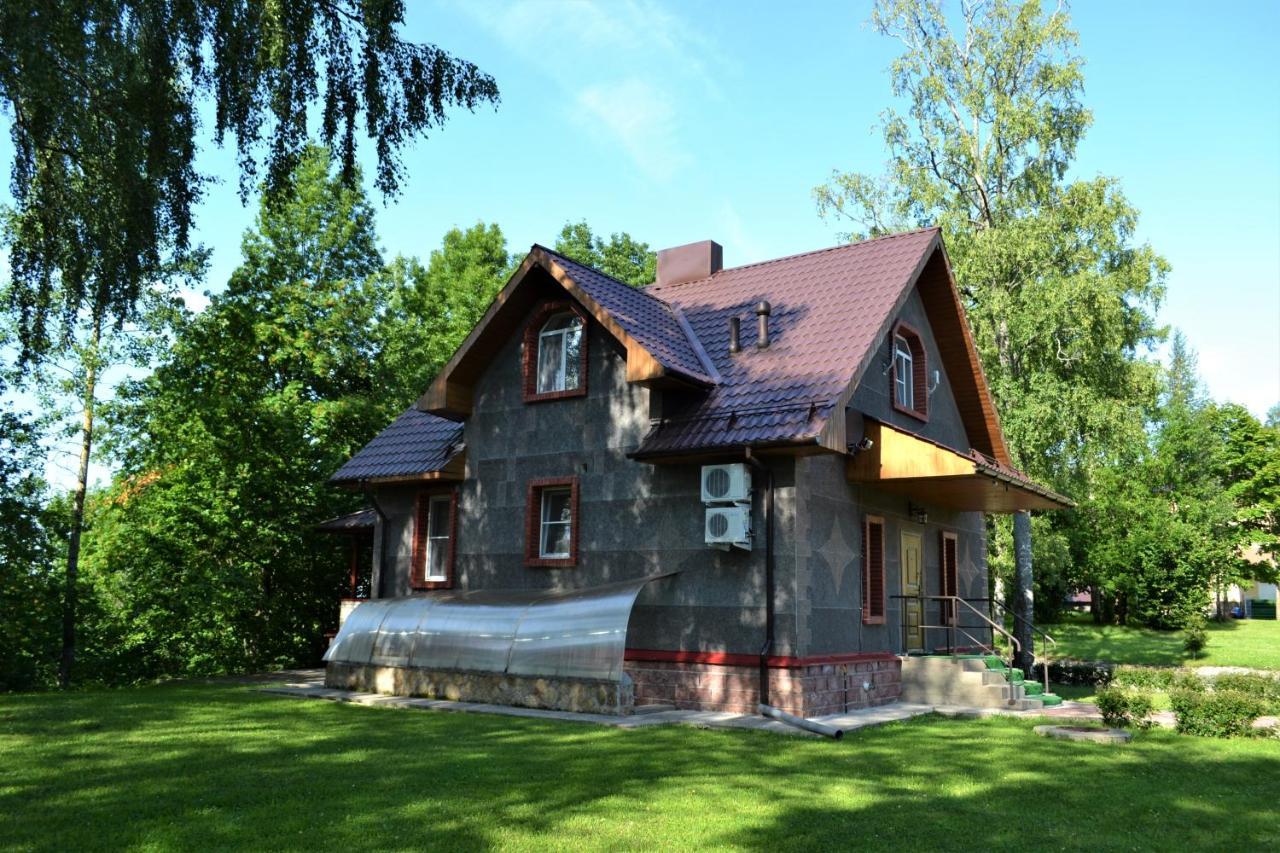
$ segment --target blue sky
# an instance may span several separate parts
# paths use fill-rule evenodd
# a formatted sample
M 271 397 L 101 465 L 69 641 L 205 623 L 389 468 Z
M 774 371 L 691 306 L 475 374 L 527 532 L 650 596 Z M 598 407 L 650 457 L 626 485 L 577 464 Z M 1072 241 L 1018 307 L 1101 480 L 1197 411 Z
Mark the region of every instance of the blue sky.
M 866 27 L 871 3 L 662 2 L 651 0 L 409 3 L 408 36 L 438 43 L 495 75 L 504 96 L 499 110 L 455 115 L 444 130 L 407 152 L 404 192 L 380 211 L 379 230 L 386 252 L 425 255 L 448 227 L 481 221 L 500 223 L 513 250 L 552 240 L 566 221 L 586 218 L 598 232 L 625 230 L 657 248 L 711 237 L 723 244 L 728 266 L 832 245 L 843 226 L 818 219 L 810 191 L 835 169 L 879 172 L 886 156 L 875 122 L 891 99 L 886 71 L 897 44 Z M 1199 353 L 1201 370 L 1214 397 L 1241 402 L 1260 415 L 1280 400 L 1280 66 L 1274 49 L 1280 3 L 1088 2 L 1071 8 L 1086 66 L 1086 101 L 1096 119 L 1079 152 L 1075 174 L 1116 176 L 1142 215 L 1138 235 L 1172 263 L 1162 321 L 1182 329 Z M 237 262 L 239 234 L 250 222 L 230 178 L 207 199 L 199 236 L 216 251 L 210 286 L 216 289 Z M 225 151 L 206 158 L 208 171 L 233 177 L 234 161 Z
M 501 224 L 513 251 L 552 241 L 565 221 L 585 219 L 599 232 L 625 230 L 656 248 L 709 238 L 722 242 L 729 267 L 831 245 L 845 227 L 818 219 L 810 191 L 835 169 L 880 172 L 886 156 L 875 124 L 891 98 L 886 70 L 898 46 L 865 26 L 871 3 L 661 2 L 657 0 L 601 0 L 594 2 L 440 0 L 409 3 L 408 37 L 437 44 L 493 73 L 503 93 L 500 109 L 455 114 L 444 129 L 406 152 L 404 191 L 379 209 L 379 231 L 385 252 L 425 256 L 449 227 L 483 221 Z M 1280 399 L 1280 69 L 1273 40 L 1280 23 L 1280 3 L 1086 2 L 1071 9 L 1087 64 L 1085 101 L 1096 119 L 1079 152 L 1075 174 L 1116 176 L 1142 215 L 1138 234 L 1173 264 L 1161 320 L 1182 329 L 1199 353 L 1202 373 L 1214 397 L 1239 401 L 1261 416 Z M 198 238 L 215 251 L 208 288 L 217 291 L 238 262 L 240 236 L 254 215 L 239 202 L 233 152 L 212 149 L 200 158 L 203 171 L 223 177 L 199 210 Z

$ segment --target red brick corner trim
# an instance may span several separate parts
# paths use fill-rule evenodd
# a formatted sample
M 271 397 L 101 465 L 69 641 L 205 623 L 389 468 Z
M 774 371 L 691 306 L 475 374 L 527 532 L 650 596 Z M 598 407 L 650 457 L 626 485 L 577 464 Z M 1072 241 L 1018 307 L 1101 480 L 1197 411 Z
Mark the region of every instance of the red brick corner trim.
M 640 649 L 626 648 L 623 660 L 639 662 L 663 662 L 734 666 L 758 666 L 759 656 L 754 654 Z M 895 660 L 897 656 L 890 652 L 852 652 L 839 654 L 803 657 L 779 655 L 771 656 L 766 660 L 769 668 L 785 669 L 801 668 L 817 665 L 833 665 Z
M 454 585 L 458 510 L 458 492 L 456 488 L 448 490 L 434 489 L 420 491 L 416 496 L 414 513 L 412 558 L 410 574 L 410 587 L 419 590 L 452 589 Z M 449 495 L 449 527 L 448 550 L 446 560 L 446 578 L 442 581 L 426 581 L 430 498 Z
M 553 300 L 542 303 L 533 313 L 524 327 L 522 354 L 522 381 L 523 401 L 527 403 L 581 397 L 587 395 L 588 373 L 588 341 L 589 319 L 585 311 L 575 302 L 567 300 Z M 582 336 L 580 350 L 580 383 L 578 388 L 562 391 L 537 393 L 537 370 L 539 335 L 543 327 L 552 316 L 564 312 L 573 312 L 582 323 Z
M 577 565 L 579 550 L 578 546 L 581 521 L 579 509 L 579 479 L 575 476 L 529 480 L 527 493 L 525 527 L 525 565 L 529 567 L 555 568 L 562 567 L 573 567 Z M 570 487 L 571 524 L 570 529 L 570 553 L 568 558 L 545 558 L 540 556 L 541 498 L 544 489 Z

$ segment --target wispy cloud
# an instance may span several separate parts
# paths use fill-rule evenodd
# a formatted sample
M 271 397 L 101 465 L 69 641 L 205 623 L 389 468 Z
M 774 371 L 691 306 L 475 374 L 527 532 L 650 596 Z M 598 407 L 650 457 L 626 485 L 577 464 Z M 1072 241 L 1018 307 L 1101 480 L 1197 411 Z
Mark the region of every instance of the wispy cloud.
M 604 143 L 618 147 L 648 178 L 668 182 L 693 161 L 684 140 L 685 122 L 702 100 L 721 97 L 718 79 L 735 68 L 712 40 L 681 16 L 650 0 L 522 0 L 499 7 L 470 1 L 458 7 L 501 40 L 505 47 L 551 79 L 559 87 L 567 111 Z
M 680 141 L 678 119 L 671 102 L 657 87 L 640 78 L 631 78 L 614 83 L 600 83 L 589 86 L 578 93 L 577 100 L 581 113 L 575 113 L 578 123 L 590 132 L 600 129 L 625 151 L 646 175 L 659 181 L 668 181 L 693 160 Z

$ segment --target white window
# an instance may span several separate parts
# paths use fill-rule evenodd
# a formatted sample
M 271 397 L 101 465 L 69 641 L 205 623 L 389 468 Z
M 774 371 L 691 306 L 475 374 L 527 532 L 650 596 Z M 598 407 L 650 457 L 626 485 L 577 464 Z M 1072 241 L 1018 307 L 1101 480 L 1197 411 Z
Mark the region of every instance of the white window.
M 570 311 L 552 316 L 539 332 L 537 362 L 537 394 L 574 390 L 580 387 L 582 331 L 582 323 L 579 317 Z
M 897 334 L 894 338 L 894 359 L 895 393 L 896 401 L 901 407 L 914 408 L 913 367 L 913 358 L 910 346 L 904 337 Z
M 571 558 L 572 514 L 572 488 L 565 488 L 546 488 L 541 491 L 541 511 L 539 557 L 544 558 Z
M 447 495 L 431 496 L 429 503 L 427 531 L 427 548 L 425 572 L 425 580 L 429 582 L 443 582 L 448 580 L 448 562 L 451 527 L 451 497 Z

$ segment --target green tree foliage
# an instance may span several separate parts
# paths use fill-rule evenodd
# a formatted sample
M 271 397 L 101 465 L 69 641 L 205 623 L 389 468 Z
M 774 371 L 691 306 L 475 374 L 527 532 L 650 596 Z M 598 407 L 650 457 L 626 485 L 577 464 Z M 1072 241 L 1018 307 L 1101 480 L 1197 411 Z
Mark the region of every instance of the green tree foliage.
M 205 311 L 180 323 L 171 351 L 150 377 L 124 387 L 112 417 L 118 432 L 113 448 L 123 463 L 123 473 L 96 505 L 86 560 L 100 600 L 114 602 L 112 630 L 104 633 L 95 667 L 103 677 L 116 680 L 139 674 L 202 672 L 266 665 L 307 658 L 321 637 L 326 609 L 337 598 L 342 571 L 337 545 L 312 530 L 314 523 L 350 507 L 353 498 L 325 487 L 326 478 L 386 421 L 391 407 L 376 394 L 377 331 L 386 298 L 382 259 L 377 249 L 373 213 L 361 191 L 328 174 L 328 153 L 312 148 L 296 170 L 294 194 L 285 204 L 265 205 L 242 243 L 243 263 Z
M 46 486 L 34 472 L 41 460 L 38 425 L 7 407 L 0 409 L 0 630 L 5 640 L 0 646 L 0 691 L 48 686 L 53 684 L 60 638 L 61 574 L 56 547 L 57 537 L 49 535 L 45 508 Z M 0 377 L 0 396 L 7 386 Z
M 329 475 L 422 392 L 432 364 L 448 356 L 500 286 L 508 262 L 501 232 L 493 225 L 452 232 L 425 267 L 404 258 L 385 266 L 377 248 L 373 211 L 363 193 L 330 173 L 327 153 L 309 150 L 294 175 L 295 191 L 287 203 L 265 205 L 243 241 L 244 261 L 204 312 L 179 320 L 171 349 L 151 376 L 125 385 L 110 412 L 112 450 L 123 466 L 110 490 L 91 501 L 84 567 L 96 609 L 85 628 L 83 671 L 90 677 L 115 683 L 153 675 L 218 672 L 316 660 L 326 630 L 333 628 L 346 574 L 345 542 L 313 530 L 317 522 L 357 507 L 361 497 L 326 485 Z
M 1248 493 L 1248 473 L 1267 463 L 1261 454 L 1242 462 L 1221 408 L 1206 397 L 1197 374 L 1195 358 L 1181 335 L 1175 335 L 1163 393 L 1142 441 L 1099 470 L 1095 496 L 1081 507 L 1089 561 L 1080 565 L 1078 582 L 1094 590 L 1104 618 L 1140 622 L 1159 627 L 1177 627 L 1199 618 L 1208 604 L 1212 590 L 1219 590 L 1253 572 L 1242 558 L 1243 547 L 1258 534 L 1241 524 L 1241 519 L 1254 513 L 1253 498 Z M 1237 416 L 1239 407 L 1226 407 Z
M 244 192 L 255 184 L 263 148 L 269 197 L 285 196 L 310 134 L 316 131 L 337 155 L 345 183 L 354 185 L 356 149 L 361 133 L 373 141 L 379 190 L 393 193 L 400 178 L 399 150 L 408 140 L 443 126 L 447 110 L 498 102 L 496 83 L 475 66 L 431 44 L 412 44 L 399 38 L 405 6 L 397 0 L 327 0 L 318 4 L 250 0 L 196 0 L 180 3 L 134 0 L 50 4 L 39 0 L 10 0 L 0 7 L 0 102 L 8 116 L 14 153 L 10 181 L 16 204 L 10 255 L 12 293 L 24 359 L 38 358 L 53 341 L 47 321 L 59 313 L 68 318 L 95 304 L 116 321 L 131 317 L 142 290 L 170 260 L 181 261 L 188 250 L 193 210 L 208 180 L 195 170 L 203 106 L 211 106 L 213 140 L 234 137 Z
M 1099 473 L 1125 447 L 1143 442 L 1142 427 L 1158 388 L 1156 367 L 1141 354 L 1163 336 L 1152 316 L 1162 297 L 1167 265 L 1149 246 L 1134 244 L 1137 213 L 1111 177 L 1068 180 L 1066 175 L 1092 117 L 1081 101 L 1084 74 L 1068 18 L 1060 8 L 1046 15 L 1037 1 L 962 2 L 956 32 L 936 0 L 880 0 L 871 19 L 878 32 L 900 39 L 905 51 L 890 66 L 893 94 L 905 102 L 906 111 L 887 110 L 882 127 L 890 158 L 885 176 L 838 172 L 814 193 L 822 216 L 854 224 L 853 237 L 934 224 L 941 226 L 995 401 L 1017 465 L 1030 474 L 1083 501 L 1094 500 L 1100 490 Z M 1078 513 L 1035 519 L 1037 574 L 1051 585 L 1070 587 L 1070 566 L 1088 562 L 1090 539 Z M 993 567 L 1006 570 L 1011 564 L 1007 520 L 999 521 L 991 538 Z
M 455 228 L 445 234 L 441 249 L 433 250 L 425 268 L 415 259 L 397 258 L 386 269 L 391 284 L 390 301 L 378 335 L 384 346 L 381 363 L 383 370 L 382 386 L 390 399 L 398 401 L 403 408 L 417 398 L 479 320 L 506 281 L 513 261 L 507 251 L 505 238 L 497 225 L 478 223 L 465 231 Z
M 642 287 L 654 282 L 656 275 L 656 252 L 651 251 L 648 244 L 637 242 L 626 232 L 611 234 L 608 240 L 594 234 L 585 220 L 577 223 L 565 223 L 554 247 L 556 251 L 574 260 L 597 269 L 618 280 L 636 287 Z

